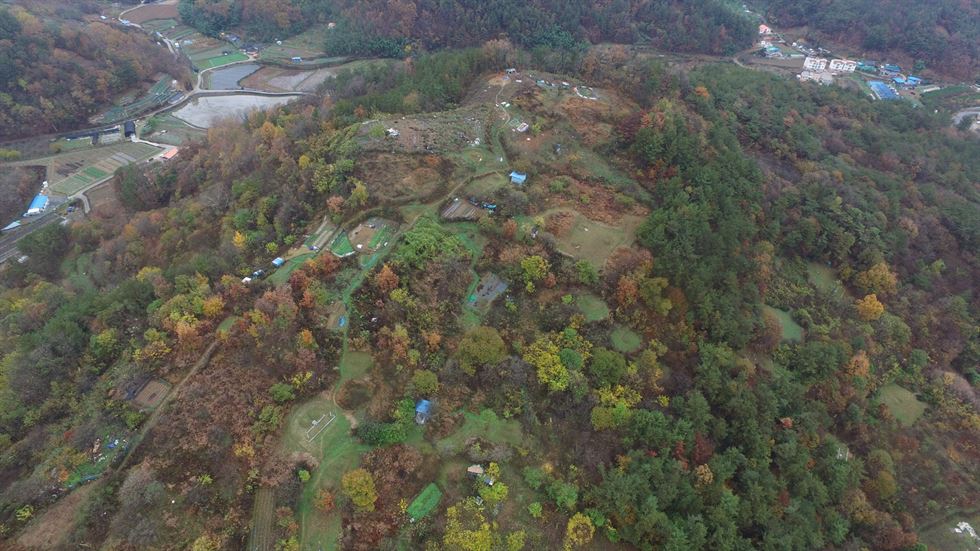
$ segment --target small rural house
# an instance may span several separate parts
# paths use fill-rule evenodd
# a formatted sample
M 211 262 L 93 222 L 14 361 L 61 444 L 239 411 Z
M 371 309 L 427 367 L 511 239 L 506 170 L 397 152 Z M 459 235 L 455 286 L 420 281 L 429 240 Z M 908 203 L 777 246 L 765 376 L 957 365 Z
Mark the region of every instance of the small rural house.
M 272 261 L 272 265 L 278 268 L 284 265 L 285 261 L 282 257 L 277 257 Z
M 415 422 L 420 425 L 425 424 L 431 416 L 432 405 L 429 400 L 422 399 L 417 402 L 415 410 Z
M 524 185 L 527 178 L 527 174 L 515 171 L 512 171 L 509 175 L 510 179 L 513 184 L 520 185 Z

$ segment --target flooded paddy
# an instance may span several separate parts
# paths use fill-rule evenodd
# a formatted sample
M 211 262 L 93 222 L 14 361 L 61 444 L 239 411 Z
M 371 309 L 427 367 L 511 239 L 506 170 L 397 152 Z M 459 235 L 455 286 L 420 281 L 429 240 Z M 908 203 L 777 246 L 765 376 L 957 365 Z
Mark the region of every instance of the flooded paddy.
M 236 89 L 240 88 L 239 82 L 259 69 L 260 65 L 253 63 L 243 63 L 229 66 L 211 71 L 208 75 L 209 84 L 208 89 L 221 90 Z

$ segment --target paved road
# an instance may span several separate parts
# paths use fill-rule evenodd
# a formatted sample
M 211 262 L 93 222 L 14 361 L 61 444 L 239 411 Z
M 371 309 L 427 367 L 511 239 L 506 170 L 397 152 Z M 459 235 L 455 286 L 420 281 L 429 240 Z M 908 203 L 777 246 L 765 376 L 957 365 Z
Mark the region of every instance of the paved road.
M 970 116 L 976 116 L 980 117 L 980 106 L 976 107 L 973 107 L 961 110 L 953 115 L 952 120 L 954 125 L 958 125 L 965 117 Z
M 0 263 L 4 262 L 21 254 L 16 244 L 27 235 L 39 229 L 52 223 L 58 222 L 64 219 L 61 215 L 54 211 L 55 206 L 51 206 L 49 211 L 39 216 L 24 219 L 24 224 L 20 227 L 4 232 L 0 239 Z

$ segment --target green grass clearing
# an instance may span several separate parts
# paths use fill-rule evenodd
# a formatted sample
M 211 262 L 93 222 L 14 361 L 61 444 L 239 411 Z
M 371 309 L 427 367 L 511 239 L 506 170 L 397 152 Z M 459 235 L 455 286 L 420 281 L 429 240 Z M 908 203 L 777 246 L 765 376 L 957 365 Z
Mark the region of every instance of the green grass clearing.
M 918 400 L 912 392 L 896 384 L 892 383 L 881 388 L 879 392 L 879 400 L 887 406 L 892 414 L 902 425 L 907 427 L 912 425 L 926 411 L 926 404 Z
M 475 178 L 466 186 L 464 194 L 467 196 L 476 196 L 482 198 L 491 196 L 500 189 L 508 185 L 509 181 L 505 176 L 496 172 L 492 172 Z
M 275 271 L 269 278 L 270 283 L 277 286 L 287 282 L 292 272 L 298 268 L 309 259 L 316 255 L 311 252 L 294 257 L 286 261 L 285 264 Z
M 803 336 L 803 328 L 793 320 L 790 314 L 783 310 L 777 309 L 767 305 L 763 305 L 763 310 L 770 313 L 776 317 L 779 322 L 781 329 L 783 342 L 798 342 L 802 340 Z
M 634 352 L 642 347 L 643 341 L 641 336 L 628 328 L 621 326 L 617 326 L 611 333 L 610 338 L 613 348 L 618 351 L 624 353 L 629 353 Z
M 314 502 L 320 489 L 328 489 L 336 494 L 340 494 L 340 480 L 344 473 L 357 467 L 361 457 L 370 447 L 362 444 L 350 435 L 350 424 L 346 417 L 328 400 L 316 398 L 296 407 L 287 420 L 283 438 L 283 448 L 286 453 L 307 452 L 320 461 L 319 467 L 312 473 L 309 481 L 304 484 L 297 508 L 297 517 L 301 525 L 300 533 L 301 549 L 314 551 L 338 549 L 341 526 L 341 515 L 336 512 L 326 515 L 315 509 Z M 325 424 L 331 417 L 331 413 L 337 416 L 310 442 L 306 433 L 315 419 Z
M 338 385 L 345 381 L 359 378 L 365 375 L 373 366 L 373 358 L 369 352 L 353 351 L 347 351 L 343 356 L 340 362 L 340 366 L 341 376 Z
M 238 316 L 230 316 L 226 318 L 218 325 L 217 330 L 220 333 L 227 333 L 238 319 L 241 317 Z
M 430 483 L 424 488 L 408 507 L 406 511 L 410 518 L 416 520 L 422 519 L 436 509 L 442 497 L 442 492 L 434 483 Z
M 585 258 L 599 266 L 604 265 L 609 256 L 618 248 L 628 246 L 634 241 L 635 233 L 643 221 L 644 217 L 629 215 L 621 215 L 618 226 L 611 226 L 591 220 L 576 211 L 572 210 L 575 218 L 571 228 L 562 236 L 556 236 L 559 250 L 575 258 Z M 568 211 L 568 209 L 557 209 L 541 214 L 545 216 L 563 210 Z M 581 208 L 588 209 L 587 205 Z
M 442 455 L 454 455 L 462 451 L 463 445 L 469 438 L 480 437 L 498 443 L 502 442 L 516 446 L 521 444 L 523 440 L 523 435 L 519 421 L 499 418 L 492 410 L 487 409 L 478 414 L 464 412 L 464 423 L 455 433 L 437 442 L 437 448 Z
M 808 262 L 807 269 L 808 280 L 818 289 L 825 292 L 830 292 L 834 291 L 838 283 L 835 272 L 829 267 L 815 262 Z
M 591 322 L 600 321 L 606 319 L 610 313 L 610 309 L 602 299 L 595 295 L 591 294 L 583 294 L 576 297 L 576 305 L 585 317 L 586 321 Z

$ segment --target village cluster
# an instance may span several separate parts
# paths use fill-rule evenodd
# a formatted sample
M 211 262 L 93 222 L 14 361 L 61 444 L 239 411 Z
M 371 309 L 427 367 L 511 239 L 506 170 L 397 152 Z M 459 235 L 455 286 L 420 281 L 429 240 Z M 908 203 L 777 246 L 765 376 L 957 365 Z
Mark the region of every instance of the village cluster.
M 813 47 L 801 41 L 795 41 L 788 45 L 783 37 L 764 24 L 759 24 L 760 41 L 758 54 L 764 58 L 777 60 L 784 59 L 794 60 L 803 59 L 802 69 L 796 77 L 802 82 L 813 82 L 823 85 L 832 85 L 837 77 L 857 72 L 863 73 L 872 97 L 879 100 L 896 100 L 901 99 L 900 91 L 909 91 L 914 90 L 921 93 L 937 90 L 940 88 L 916 76 L 905 73 L 902 67 L 889 63 L 879 63 L 873 60 L 855 60 L 833 57 L 832 52 L 822 47 Z

